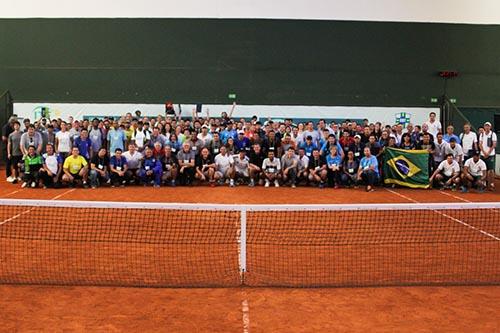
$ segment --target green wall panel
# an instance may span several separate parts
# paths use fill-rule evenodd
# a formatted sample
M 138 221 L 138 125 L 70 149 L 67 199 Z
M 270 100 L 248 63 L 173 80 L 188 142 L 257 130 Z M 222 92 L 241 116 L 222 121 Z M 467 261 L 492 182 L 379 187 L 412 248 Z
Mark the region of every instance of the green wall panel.
M 241 104 L 367 105 L 372 106 L 430 106 L 430 98 L 443 94 L 443 82 L 435 73 L 440 69 L 458 69 L 461 75 L 448 84 L 448 95 L 457 99 L 460 106 L 500 106 L 500 26 L 475 25 L 291 20 L 143 19 L 0 19 L 0 90 L 10 89 L 16 101 L 82 102 L 131 102 L 162 103 L 167 97 L 179 102 L 228 103 L 227 92 L 235 92 Z

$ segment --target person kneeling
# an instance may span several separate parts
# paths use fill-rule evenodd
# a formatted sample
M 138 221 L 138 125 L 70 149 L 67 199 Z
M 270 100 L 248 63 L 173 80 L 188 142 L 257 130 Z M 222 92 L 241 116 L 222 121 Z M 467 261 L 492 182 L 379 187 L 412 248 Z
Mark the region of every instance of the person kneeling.
M 275 158 L 273 150 L 269 150 L 268 154 L 268 158 L 263 161 L 262 169 L 264 173 L 265 183 L 265 187 L 270 187 L 270 182 L 274 182 L 275 187 L 279 187 L 279 181 L 281 168 L 281 164 L 279 159 Z
M 88 164 L 84 157 L 79 154 L 79 147 L 72 147 L 71 155 L 66 158 L 63 165 L 63 171 L 64 173 L 62 179 L 63 183 L 67 184 L 71 187 L 74 187 L 76 183 L 82 182 L 83 187 L 87 189 Z
M 153 183 L 155 187 L 160 187 L 162 174 L 162 167 L 160 162 L 161 161 L 154 157 L 151 148 L 147 147 L 144 151 L 145 155 L 139 172 L 139 176 L 144 186 Z
M 109 160 L 107 154 L 107 150 L 104 148 L 100 148 L 97 154 L 93 156 L 91 160 L 90 167 L 89 177 L 91 188 L 95 189 L 102 183 L 107 183 L 109 179 L 108 170 Z
M 377 183 L 379 179 L 378 162 L 376 157 L 372 155 L 369 147 L 364 147 L 364 157 L 361 159 L 358 172 L 358 179 L 363 181 L 366 185 L 366 191 L 370 192 L 374 191 L 373 186 Z
M 314 148 L 312 152 L 312 156 L 309 161 L 309 167 L 308 165 L 309 173 L 309 181 L 314 182 L 318 184 L 319 188 L 323 188 L 327 177 L 327 167 L 325 159 L 321 156 L 318 149 Z
M 214 179 L 215 169 L 215 164 L 211 158 L 209 151 L 206 147 L 201 150 L 200 155 L 196 157 L 195 167 L 196 169 L 195 178 L 201 182 L 199 183 L 208 181 L 211 187 L 215 185 Z
M 440 187 L 440 189 L 449 188 L 451 187 L 453 191 L 460 182 L 460 167 L 458 163 L 453 159 L 453 154 L 450 153 L 446 155 L 446 159 L 440 163 L 438 167 L 434 172 L 430 178 L 429 181 L 431 185 L 436 181 Z
M 24 158 L 25 171 L 24 172 L 24 182 L 22 187 L 30 186 L 34 188 L 38 186 L 40 174 L 39 173 L 43 165 L 43 161 L 41 155 L 37 154 L 35 146 L 28 146 L 28 154 Z
M 47 144 L 46 148 L 46 152 L 43 156 L 43 160 L 44 162 L 43 167 L 40 171 L 40 175 L 44 184 L 44 188 L 59 187 L 59 183 L 62 170 L 62 159 L 60 155 L 54 152 L 54 146 L 51 144 Z
M 111 157 L 109 167 L 110 165 L 110 170 L 111 180 L 112 186 L 119 186 L 124 187 L 128 180 L 128 173 L 127 175 L 128 167 L 128 162 L 122 154 L 122 150 L 118 147 L 115 151 L 115 155 Z
M 472 158 L 467 159 L 464 165 L 464 169 L 462 175 L 462 192 L 466 193 L 471 187 L 475 187 L 479 192 L 483 192 L 486 186 L 487 174 L 487 168 L 486 164 L 480 157 L 480 151 L 474 151 Z

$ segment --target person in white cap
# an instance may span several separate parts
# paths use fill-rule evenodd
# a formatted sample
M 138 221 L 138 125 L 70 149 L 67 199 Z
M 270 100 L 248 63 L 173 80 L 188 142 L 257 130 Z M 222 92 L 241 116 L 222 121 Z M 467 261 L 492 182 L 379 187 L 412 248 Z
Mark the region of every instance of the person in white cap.
M 479 140 L 479 146 L 481 153 L 481 157 L 485 163 L 487 168 L 487 178 L 490 190 L 494 191 L 495 187 L 494 183 L 495 173 L 495 160 L 497 141 L 497 135 L 491 129 L 491 123 L 487 121 L 484 125 L 484 132 L 480 135 Z
M 208 147 L 213 138 L 212 139 L 212 135 L 209 132 L 209 126 L 205 124 L 201 126 L 201 132 L 197 135 L 197 139 L 204 143 L 204 147 Z

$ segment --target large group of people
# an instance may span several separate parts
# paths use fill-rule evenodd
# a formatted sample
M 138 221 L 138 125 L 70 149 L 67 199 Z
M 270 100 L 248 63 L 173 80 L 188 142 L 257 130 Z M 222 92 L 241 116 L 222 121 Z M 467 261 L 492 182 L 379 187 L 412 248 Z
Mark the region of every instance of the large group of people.
M 281 186 L 356 187 L 363 184 L 367 191 L 373 191 L 376 185 L 383 183 L 383 151 L 388 147 L 410 150 L 427 150 L 429 154 L 429 181 L 435 187 L 457 189 L 460 185 L 463 192 L 473 187 L 480 191 L 487 189 L 494 190 L 494 169 L 497 138 L 488 121 L 474 133 L 469 123 L 458 136 L 451 125 L 443 129 L 434 112 L 429 114 L 429 120 L 420 125 L 405 124 L 384 125 L 378 122 L 348 120 L 328 123 L 323 119 L 296 124 L 290 119 L 279 121 L 268 120 L 262 122 L 255 116 L 250 119 L 235 119 L 231 116 L 235 105 L 230 111 L 218 117 L 198 117 L 196 111 L 188 119 L 166 114 L 150 118 L 137 111 L 115 119 L 108 117 L 100 119 L 39 119 L 33 122 L 25 118 L 22 125 L 14 115 L 3 128 L 2 137 L 6 147 L 7 181 L 11 183 L 21 182 L 23 187 L 44 187 L 79 186 L 96 188 L 100 186 L 121 187 L 136 184 L 155 187 L 198 184 L 238 186 Z

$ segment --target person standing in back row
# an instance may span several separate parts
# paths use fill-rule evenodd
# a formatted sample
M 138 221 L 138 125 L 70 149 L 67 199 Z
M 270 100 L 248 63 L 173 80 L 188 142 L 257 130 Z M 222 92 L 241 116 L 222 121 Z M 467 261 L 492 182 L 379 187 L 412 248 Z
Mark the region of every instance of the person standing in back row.
M 486 122 L 484 125 L 484 132 L 480 135 L 479 140 L 479 147 L 481 151 L 481 157 L 485 163 L 487 167 L 487 180 L 491 191 L 495 190 L 494 180 L 495 176 L 495 164 L 497 140 L 497 135 L 492 131 L 490 122 Z
M 422 125 L 426 125 L 427 129 L 427 131 L 432 135 L 432 139 L 436 137 L 437 133 L 442 132 L 442 126 L 439 120 L 436 119 L 436 113 L 432 111 L 429 115 L 429 120 Z

